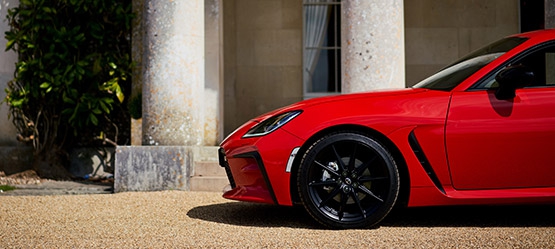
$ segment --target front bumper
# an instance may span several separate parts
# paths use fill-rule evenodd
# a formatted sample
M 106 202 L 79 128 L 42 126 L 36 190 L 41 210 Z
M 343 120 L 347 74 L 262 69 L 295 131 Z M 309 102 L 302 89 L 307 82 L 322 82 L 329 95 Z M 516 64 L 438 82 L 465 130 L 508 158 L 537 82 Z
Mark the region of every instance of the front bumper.
M 301 146 L 302 140 L 295 136 L 281 129 L 279 129 L 268 135 L 260 137 L 247 138 L 243 138 L 238 135 L 235 135 L 223 141 L 219 151 L 220 165 L 225 168 L 230 184 L 232 189 L 223 193 L 224 198 L 242 201 L 255 202 L 292 206 L 290 187 L 291 183 L 291 174 L 287 169 L 287 164 L 294 149 Z
M 226 173 L 232 189 L 224 193 L 224 198 L 244 201 L 276 204 L 278 203 L 271 185 L 260 154 L 255 151 L 242 154 L 236 155 L 230 160 L 227 159 L 223 148 L 220 148 L 219 153 L 220 165 L 225 168 Z

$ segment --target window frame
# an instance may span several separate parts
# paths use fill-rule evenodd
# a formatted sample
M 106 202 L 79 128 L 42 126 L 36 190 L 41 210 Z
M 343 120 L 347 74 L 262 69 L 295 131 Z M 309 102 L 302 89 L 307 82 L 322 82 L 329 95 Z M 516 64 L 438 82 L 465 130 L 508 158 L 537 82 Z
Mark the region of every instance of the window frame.
M 497 89 L 497 86 L 492 86 L 491 82 L 500 71 L 509 66 L 519 62 L 526 57 L 532 54 L 551 47 L 555 48 L 555 41 L 549 41 L 534 46 L 524 51 L 503 63 L 476 82 L 475 84 L 467 89 L 467 91 L 479 91 Z M 532 86 L 524 87 L 525 89 L 530 88 L 550 88 L 555 87 L 555 84 L 549 84 L 551 85 L 539 86 Z
M 327 2 L 308 2 L 303 0 L 302 5 L 302 24 L 303 28 L 302 33 L 302 73 L 303 95 L 303 99 L 308 99 L 318 97 L 342 94 L 341 93 L 341 41 L 341 29 L 340 25 L 341 21 L 341 12 L 342 0 L 327 0 Z M 334 15 L 336 21 L 332 24 L 335 32 L 334 41 L 335 46 L 321 46 L 309 47 L 305 46 L 306 28 L 307 17 L 305 13 L 305 8 L 308 6 L 330 6 L 334 5 L 338 7 L 338 11 L 333 11 L 332 15 Z M 305 71 L 307 61 L 305 61 L 307 50 L 316 49 L 320 54 L 323 51 L 334 51 L 334 64 L 333 66 L 335 71 L 334 78 L 335 87 L 336 91 L 332 92 L 321 92 L 309 91 L 312 81 L 307 81 Z M 318 60 L 314 62 L 317 67 Z M 327 28 L 325 34 L 329 28 Z

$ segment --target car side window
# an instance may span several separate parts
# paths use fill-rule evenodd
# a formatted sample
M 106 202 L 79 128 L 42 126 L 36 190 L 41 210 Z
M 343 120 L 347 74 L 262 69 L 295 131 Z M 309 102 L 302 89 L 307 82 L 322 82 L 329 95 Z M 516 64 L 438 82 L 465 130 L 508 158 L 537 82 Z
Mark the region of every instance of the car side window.
M 555 87 L 555 44 L 550 44 L 519 59 L 509 64 L 508 66 L 513 65 L 522 65 L 534 73 L 534 80 L 528 87 Z M 493 89 L 498 87 L 498 83 L 496 82 L 495 77 L 503 68 L 501 68 L 496 70 L 496 72 L 490 75 L 475 87 L 472 89 Z

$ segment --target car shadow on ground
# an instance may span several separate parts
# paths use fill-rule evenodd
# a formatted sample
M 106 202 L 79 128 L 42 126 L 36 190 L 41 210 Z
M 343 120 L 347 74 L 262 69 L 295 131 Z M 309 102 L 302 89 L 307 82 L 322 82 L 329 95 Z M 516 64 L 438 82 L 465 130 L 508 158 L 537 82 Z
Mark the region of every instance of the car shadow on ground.
M 446 207 L 404 208 L 395 209 L 380 223 L 381 227 L 555 227 L 555 216 L 553 212 L 555 205 L 532 205 L 530 206 L 468 206 Z M 240 226 L 269 227 L 283 227 L 317 229 L 323 228 L 309 216 L 302 207 L 285 207 L 262 204 L 233 202 L 196 207 L 190 210 L 187 215 L 194 219 Z
M 553 212 L 555 209 L 555 205 L 526 205 L 522 206 L 461 206 L 431 207 L 396 209 L 382 222 L 382 226 L 407 227 L 555 227 L 555 216 Z
M 280 227 L 303 228 L 310 228 L 315 229 L 320 227 L 305 211 L 302 207 L 286 207 L 266 204 L 262 204 L 241 202 L 232 202 L 230 203 L 217 204 L 197 207 L 190 210 L 187 214 L 190 218 L 203 220 L 213 222 L 242 226 L 261 227 Z

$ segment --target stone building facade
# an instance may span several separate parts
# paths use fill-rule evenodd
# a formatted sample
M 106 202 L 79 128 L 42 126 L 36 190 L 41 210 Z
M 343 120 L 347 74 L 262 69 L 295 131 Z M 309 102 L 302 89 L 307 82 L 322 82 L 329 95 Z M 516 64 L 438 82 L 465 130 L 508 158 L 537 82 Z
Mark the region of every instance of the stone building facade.
M 374 77 L 371 84 L 365 84 L 354 91 L 411 86 L 463 55 L 483 45 L 507 35 L 520 32 L 520 2 L 516 0 L 488 0 L 476 1 L 454 0 L 420 0 L 402 1 L 380 0 L 359 1 L 343 0 L 343 11 L 350 11 L 351 15 L 345 18 L 367 18 L 367 22 L 359 26 L 353 33 L 362 37 L 379 31 L 379 27 L 385 25 L 400 25 L 401 30 L 394 31 L 388 26 L 383 32 L 396 32 L 403 37 L 401 42 L 380 38 L 376 38 L 370 42 L 384 43 L 374 50 L 380 50 L 399 45 L 405 57 L 396 59 L 402 65 L 401 71 L 396 73 L 399 79 L 389 80 L 386 63 L 390 62 L 391 57 L 374 56 L 376 63 L 371 70 L 364 70 L 365 64 L 357 74 L 357 68 L 353 69 L 358 76 L 352 84 L 358 84 L 362 79 Z M 303 89 L 303 5 L 301 0 L 279 0 L 267 1 L 245 0 L 227 0 L 223 2 L 224 36 L 224 135 L 228 133 L 247 120 L 272 109 L 306 98 L 307 93 Z M 388 9 L 381 18 L 390 23 L 380 23 L 380 13 L 371 13 L 372 8 Z M 342 49 L 342 57 L 350 56 L 348 49 Z M 347 36 L 344 35 L 343 44 L 348 44 Z M 367 49 L 363 48 L 357 50 L 364 54 Z M 342 24 L 349 23 L 345 19 Z M 364 40 L 362 47 L 366 45 Z
M 133 0 L 133 6 L 136 13 L 133 36 L 133 58 L 138 64 L 133 76 L 133 95 L 143 94 L 143 120 L 133 120 L 132 145 L 187 146 L 215 146 L 228 134 L 247 120 L 273 109 L 315 96 L 410 86 L 459 57 L 487 43 L 507 35 L 520 32 L 533 14 L 526 14 L 532 0 L 482 0 L 478 1 L 458 0 L 332 0 L 326 1 L 304 0 L 189 0 L 185 1 L 147 0 Z M 335 35 L 339 40 L 325 48 L 336 52 L 335 87 L 331 91 L 313 92 L 306 82 L 307 51 L 313 48 L 306 43 L 308 23 L 318 15 L 308 13 L 320 2 L 332 3 L 340 2 L 333 18 L 322 20 L 337 23 Z M 7 106 L 3 103 L 0 110 L 0 148 L 20 146 L 15 139 L 15 130 L 8 118 Z M 0 51 L 0 88 L 5 88 L 8 80 L 12 77 L 17 56 L 12 52 Z M 546 20 L 539 26 L 554 27 L 554 1 L 546 0 L 533 11 L 539 11 Z M 18 0 L 1 0 L 0 5 L 0 32 L 8 29 L 5 19 L 7 9 L 18 4 Z M 5 97 L 4 91 L 0 91 L 0 99 Z M 6 42 L 2 36 L 0 46 Z

